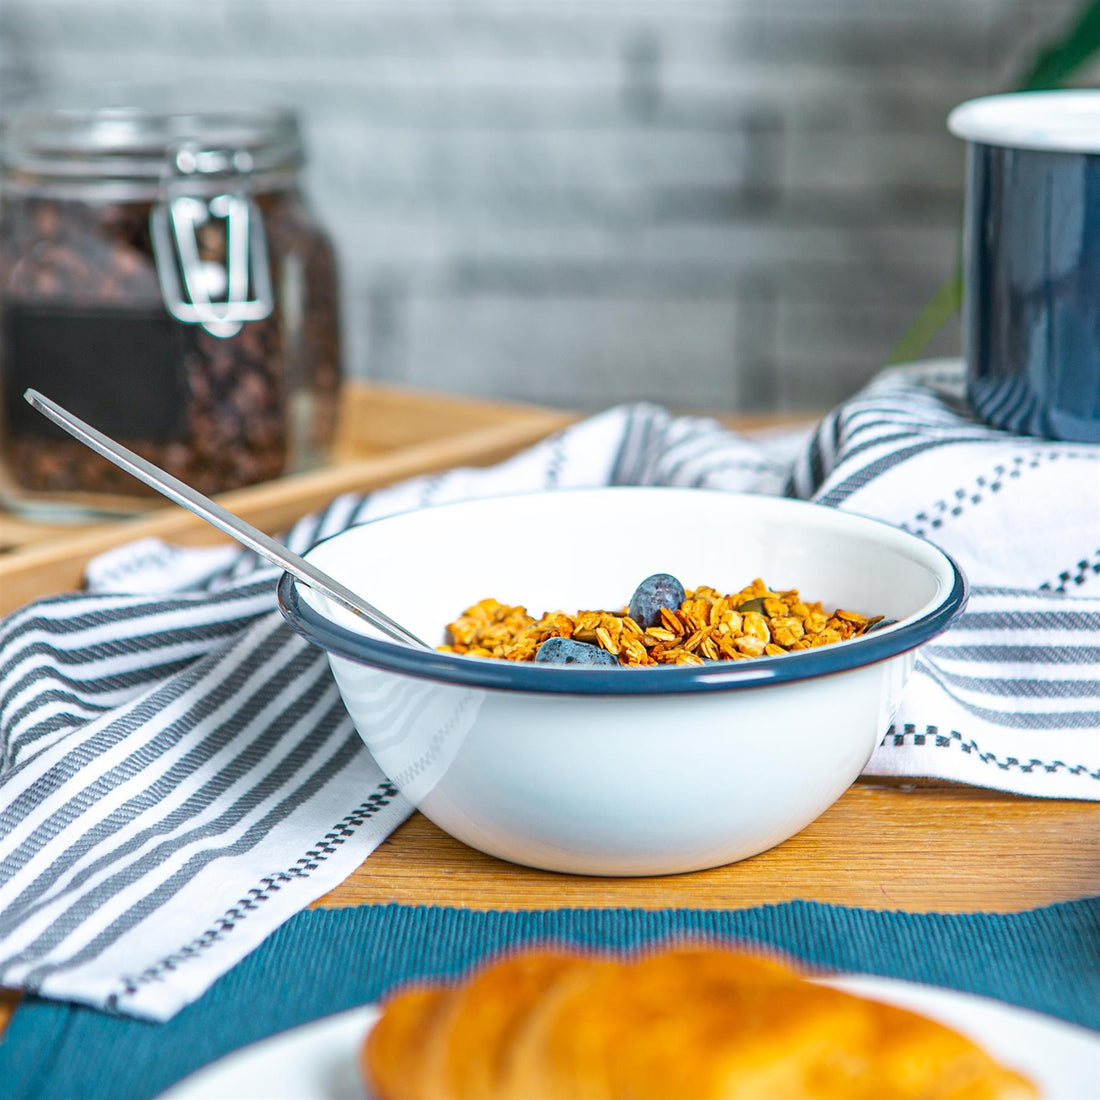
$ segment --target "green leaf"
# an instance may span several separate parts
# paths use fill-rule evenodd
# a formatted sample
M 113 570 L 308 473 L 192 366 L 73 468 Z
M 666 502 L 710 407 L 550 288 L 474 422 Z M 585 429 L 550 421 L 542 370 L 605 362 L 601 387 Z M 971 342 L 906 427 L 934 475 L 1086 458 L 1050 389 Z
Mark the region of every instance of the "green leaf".
M 960 269 L 956 268 L 955 272 L 939 287 L 895 344 L 886 359 L 886 366 L 915 361 L 935 336 L 962 306 L 963 282 Z
M 1051 44 L 1038 56 L 1029 72 L 1023 77 L 1018 86 L 1019 90 L 1040 90 L 1056 88 L 1062 85 L 1100 51 L 1100 0 L 1085 4 L 1077 21 L 1062 40 Z

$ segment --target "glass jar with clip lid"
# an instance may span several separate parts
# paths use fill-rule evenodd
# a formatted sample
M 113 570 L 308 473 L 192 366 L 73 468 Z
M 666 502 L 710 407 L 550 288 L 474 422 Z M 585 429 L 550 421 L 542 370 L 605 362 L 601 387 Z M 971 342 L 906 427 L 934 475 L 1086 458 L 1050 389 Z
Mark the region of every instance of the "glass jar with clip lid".
M 266 109 L 190 112 L 128 107 L 69 108 L 21 106 L 8 112 L 0 125 L 0 504 L 44 519 L 140 511 L 151 506 L 145 488 L 61 433 L 22 401 L 23 390 L 32 386 L 206 494 L 265 481 L 318 462 L 333 434 L 341 372 L 336 264 L 331 243 L 306 206 L 300 189 L 303 149 L 296 117 L 289 111 Z

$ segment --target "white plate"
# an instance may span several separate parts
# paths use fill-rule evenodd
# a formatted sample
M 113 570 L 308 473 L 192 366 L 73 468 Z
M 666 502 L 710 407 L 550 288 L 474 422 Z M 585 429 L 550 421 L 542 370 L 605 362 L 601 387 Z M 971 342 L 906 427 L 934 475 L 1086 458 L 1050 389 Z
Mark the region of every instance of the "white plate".
M 363 1100 L 367 1095 L 360 1082 L 356 1061 L 359 1046 L 379 1015 L 378 1007 L 372 1004 L 331 1015 L 252 1044 L 223 1057 L 183 1079 L 162 1095 L 158 1100 L 318 1100 Z
M 848 976 L 828 983 L 844 990 L 914 1010 L 953 1027 L 977 1041 L 994 1056 L 1035 1080 L 1047 1100 L 1096 1100 L 1100 1095 L 1100 1033 L 987 998 L 873 976 Z M 367 1100 L 367 1094 L 359 1082 L 356 1060 L 359 1046 L 378 1015 L 377 1005 L 369 1005 L 330 1016 L 247 1046 L 190 1075 L 161 1096 L 160 1100 Z

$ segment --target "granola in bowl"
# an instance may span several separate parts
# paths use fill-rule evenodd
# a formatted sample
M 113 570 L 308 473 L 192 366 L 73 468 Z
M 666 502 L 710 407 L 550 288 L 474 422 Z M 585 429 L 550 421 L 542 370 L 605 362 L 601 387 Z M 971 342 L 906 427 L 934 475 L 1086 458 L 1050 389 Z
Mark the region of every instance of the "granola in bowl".
M 655 574 L 641 583 L 628 606 L 616 610 L 549 611 L 536 618 L 523 606 L 505 604 L 493 598 L 482 599 L 446 626 L 448 642 L 438 648 L 443 652 L 524 662 L 614 664 L 629 667 L 693 664 L 779 655 L 847 640 L 888 624 L 882 615 L 870 616 L 839 608 L 827 613 L 820 601 L 805 601 L 797 589 L 774 589 L 758 577 L 737 592 L 724 594 L 709 585 L 685 590 L 669 574 Z M 572 658 L 560 656 L 565 648 L 557 644 L 549 657 L 544 644 L 555 638 L 566 639 L 610 655 L 615 661 L 600 660 L 577 647 Z M 650 591 L 676 593 L 659 605 L 646 596 Z

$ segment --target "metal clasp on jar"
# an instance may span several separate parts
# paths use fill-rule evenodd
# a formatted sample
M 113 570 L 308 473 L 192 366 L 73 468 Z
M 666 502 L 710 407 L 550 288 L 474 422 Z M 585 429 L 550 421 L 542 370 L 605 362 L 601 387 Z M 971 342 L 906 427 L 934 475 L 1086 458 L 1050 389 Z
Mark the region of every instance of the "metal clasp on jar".
M 262 215 L 240 185 L 251 170 L 251 155 L 245 151 L 205 150 L 182 146 L 171 156 L 160 199 L 150 213 L 150 227 L 155 263 L 165 306 L 174 318 L 187 324 L 199 324 L 215 337 L 227 338 L 236 335 L 246 322 L 265 319 L 273 309 L 273 294 Z M 199 242 L 200 230 L 214 220 L 223 222 L 225 262 L 202 255 Z M 238 188 L 221 190 L 221 182 L 235 182 Z

